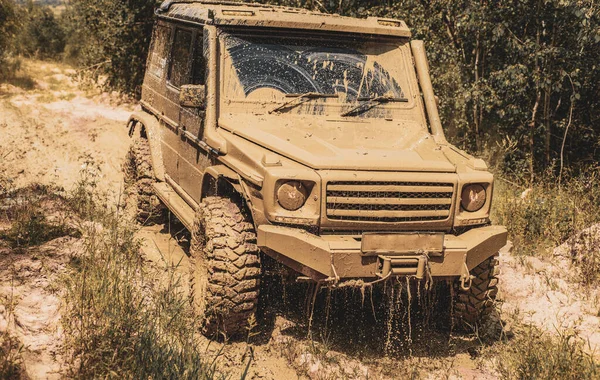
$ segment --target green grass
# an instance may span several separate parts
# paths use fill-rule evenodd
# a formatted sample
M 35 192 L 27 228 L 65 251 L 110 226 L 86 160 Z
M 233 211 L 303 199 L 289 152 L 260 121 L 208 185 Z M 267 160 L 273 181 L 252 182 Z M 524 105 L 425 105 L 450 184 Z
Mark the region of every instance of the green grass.
M 56 238 L 68 235 L 79 236 L 79 231 L 66 224 L 68 212 L 63 203 L 64 199 L 58 194 L 58 190 L 51 187 L 37 185 L 33 185 L 28 187 L 0 194 L 0 200 L 9 205 L 4 207 L 4 217 L 9 219 L 11 223 L 10 228 L 6 230 L 0 230 L 0 238 L 8 243 L 13 248 L 24 248 L 39 245 Z
M 83 249 L 71 258 L 69 266 L 56 285 L 64 299 L 61 323 L 64 332 L 61 353 L 66 366 L 64 375 L 71 378 L 210 379 L 222 377 L 216 366 L 214 355 L 208 354 L 206 347 L 199 344 L 200 327 L 186 292 L 182 291 L 189 284 L 183 284 L 173 267 L 159 273 L 145 265 L 139 251 L 140 243 L 135 237 L 137 226 L 121 216 L 121 210 L 107 201 L 107 196 L 97 193 L 98 169 L 91 159 L 84 163 L 81 179 L 73 191 L 59 194 L 56 188 L 36 185 L 23 189 L 10 189 L 0 191 L 1 216 L 10 223 L 10 227 L 0 232 L 0 238 L 20 249 L 40 244 L 66 234 L 79 234 Z M 21 358 L 22 344 L 7 333 L 0 333 L 0 379 L 20 378 L 24 370 Z
M 500 180 L 496 181 L 493 210 L 493 220 L 508 227 L 509 238 L 514 244 L 513 252 L 517 255 L 547 255 L 556 247 L 567 241 L 575 243 L 570 253 L 574 262 L 583 272 L 582 281 L 587 282 L 591 277 L 596 283 L 600 278 L 600 249 L 600 235 L 586 244 L 575 244 L 580 238 L 576 238 L 582 231 L 600 222 L 600 168 L 591 168 L 578 175 L 565 178 L 559 186 L 558 178 L 549 175 L 541 178 L 530 187 L 520 186 Z
M 595 379 L 600 378 L 600 367 L 584 340 L 574 330 L 561 330 L 555 335 L 545 332 L 533 326 L 522 326 L 513 339 L 497 345 L 493 348 L 497 370 L 502 379 L 557 379 L 572 380 Z
M 11 336 L 8 332 L 0 333 L 0 379 L 19 379 L 24 378 L 23 372 L 21 353 L 23 347 L 18 340 Z
M 136 227 L 119 215 L 121 210 L 108 207 L 105 200 L 93 192 L 94 178 L 84 177 L 70 198 L 73 208 L 88 221 L 83 227 L 84 252 L 72 260 L 70 273 L 64 277 L 66 312 L 63 317 L 65 336 L 64 352 L 69 363 L 79 363 L 70 368 L 69 376 L 80 378 L 115 378 L 119 377 L 153 379 L 211 379 L 220 376 L 213 359 L 198 344 L 200 327 L 188 298 L 181 290 L 184 286 L 173 268 L 169 269 L 169 279 L 165 285 L 145 266 L 139 253 L 140 243 L 134 236 Z

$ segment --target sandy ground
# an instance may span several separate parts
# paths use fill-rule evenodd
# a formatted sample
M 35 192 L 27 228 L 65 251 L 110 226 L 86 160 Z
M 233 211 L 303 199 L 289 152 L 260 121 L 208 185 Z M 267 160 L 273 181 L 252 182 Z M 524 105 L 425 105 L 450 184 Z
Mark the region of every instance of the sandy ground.
M 0 157 L 10 162 L 8 176 L 14 180 L 16 188 L 35 182 L 58 185 L 69 191 L 79 179 L 81 171 L 85 165 L 98 166 L 101 179 L 100 188 L 118 194 L 120 190 L 122 181 L 120 166 L 129 143 L 125 124 L 134 107 L 130 104 L 113 106 L 118 97 L 107 94 L 100 94 L 91 99 L 84 92 L 79 90 L 70 75 L 76 73 L 71 69 L 45 63 L 29 62 L 27 70 L 35 72 L 35 89 L 26 91 L 9 84 L 0 84 Z
M 502 251 L 500 256 L 501 282 L 499 298 L 503 301 L 502 308 L 503 315 L 506 320 L 516 320 L 526 323 L 530 323 L 547 331 L 553 332 L 573 330 L 578 332 L 581 337 L 589 343 L 590 350 L 596 353 L 600 352 L 600 290 L 596 288 L 585 288 L 577 282 L 578 270 L 570 264 L 570 260 L 565 256 L 566 248 L 564 245 L 555 249 L 552 261 L 542 260 L 536 257 L 513 257 L 508 251 L 508 247 Z
M 80 89 L 71 78 L 75 72 L 68 67 L 32 61 L 25 61 L 25 69 L 33 75 L 33 87 L 26 90 L 9 84 L 0 84 L 0 156 L 3 175 L 11 179 L 13 188 L 20 188 L 35 183 L 57 186 L 69 192 L 81 178 L 82 170 L 98 173 L 100 190 L 111 194 L 112 199 L 117 199 L 121 191 L 122 181 L 120 166 L 129 144 L 125 123 L 135 106 L 129 104 L 115 106 L 119 96 L 99 93 L 92 98 Z M 60 379 L 61 359 L 56 355 L 61 341 L 60 320 L 61 302 L 56 290 L 57 282 L 74 250 L 79 249 L 79 239 L 61 238 L 34 248 L 14 252 L 0 240 L 0 334 L 8 329 L 19 339 L 23 346 L 22 354 L 27 374 L 32 379 Z
M 35 86 L 27 90 L 0 83 L 0 158 L 17 188 L 34 183 L 54 184 L 69 191 L 79 179 L 82 167 L 97 167 L 101 177 L 100 188 L 118 199 L 122 180 L 120 166 L 129 144 L 125 123 L 134 106 L 125 103 L 115 94 L 99 94 L 91 96 L 80 90 L 70 77 L 73 71 L 67 67 L 27 61 L 28 69 L 35 73 Z M 349 335 L 347 329 L 307 339 L 307 331 L 297 304 L 276 310 L 271 327 L 262 332 L 258 342 L 251 344 L 254 359 L 250 368 L 249 377 L 262 379 L 395 378 L 404 376 L 414 369 L 429 378 L 494 379 L 497 375 L 472 355 L 473 340 L 424 332 L 416 333 L 411 346 L 390 352 L 373 349 L 368 342 L 386 339 L 372 332 L 348 310 Z M 33 379 L 60 378 L 63 364 L 56 351 L 61 339 L 60 322 L 60 299 L 56 292 L 56 279 L 63 271 L 72 251 L 79 249 L 77 238 L 61 238 L 17 254 L 5 244 L 0 244 L 0 314 L 0 333 L 9 330 L 24 346 L 23 357 L 28 376 Z M 500 254 L 501 267 L 500 298 L 503 318 L 509 325 L 515 321 L 529 322 L 551 332 L 564 327 L 576 328 L 594 349 L 600 345 L 599 292 L 581 288 L 569 279 L 573 274 L 567 260 L 558 255 L 550 262 L 532 258 L 516 258 L 506 246 Z M 189 272 L 185 247 L 175 241 L 165 226 L 142 228 L 138 235 L 144 239 L 143 256 L 159 271 L 168 264 L 179 264 L 178 273 L 185 278 Z M 235 378 L 241 374 L 247 361 L 248 344 L 241 342 L 227 344 L 217 362 Z M 348 307 L 357 309 L 365 306 L 351 295 Z M 213 343 L 211 350 L 216 353 L 222 347 Z M 420 345 L 436 347 L 421 350 Z

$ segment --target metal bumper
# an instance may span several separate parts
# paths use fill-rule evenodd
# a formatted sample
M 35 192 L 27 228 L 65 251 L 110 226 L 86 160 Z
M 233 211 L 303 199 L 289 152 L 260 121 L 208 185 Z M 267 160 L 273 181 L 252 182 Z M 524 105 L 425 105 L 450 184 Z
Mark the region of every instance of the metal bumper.
M 487 226 L 473 229 L 458 236 L 447 234 L 440 237 L 440 249 L 430 249 L 430 239 L 415 239 L 415 234 L 400 234 L 394 239 L 402 249 L 395 251 L 373 252 L 364 250 L 361 236 L 337 235 L 329 235 L 317 236 L 301 230 L 283 226 L 263 225 L 258 227 L 257 242 L 262 251 L 295 270 L 315 280 L 354 278 L 379 278 L 391 275 L 422 277 L 425 272 L 434 277 L 467 277 L 469 271 L 491 256 L 495 255 L 507 242 L 507 229 L 501 226 Z

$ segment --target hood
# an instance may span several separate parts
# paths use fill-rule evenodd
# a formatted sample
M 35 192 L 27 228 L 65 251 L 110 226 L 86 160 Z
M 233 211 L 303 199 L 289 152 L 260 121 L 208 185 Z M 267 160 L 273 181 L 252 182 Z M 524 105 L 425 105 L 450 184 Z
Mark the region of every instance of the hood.
M 283 156 L 315 169 L 375 170 L 404 171 L 455 172 L 456 168 L 448 159 L 439 146 L 420 124 L 412 121 L 376 119 L 361 120 L 351 119 L 326 120 L 288 115 L 244 115 L 243 121 L 239 115 L 219 118 L 219 127 L 225 130 L 262 146 Z

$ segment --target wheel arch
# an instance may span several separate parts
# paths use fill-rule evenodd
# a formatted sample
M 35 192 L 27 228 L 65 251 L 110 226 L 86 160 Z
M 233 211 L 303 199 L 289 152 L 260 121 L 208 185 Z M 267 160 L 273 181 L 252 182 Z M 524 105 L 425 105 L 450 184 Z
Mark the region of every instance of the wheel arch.
M 239 174 L 225 165 L 221 164 L 206 168 L 202 182 L 201 202 L 205 197 L 214 196 L 221 196 L 236 197 L 244 204 L 240 204 L 250 216 L 256 228 L 256 223 L 261 219 L 254 206 L 254 201 L 256 197 L 250 194 L 254 191 L 243 180 Z
M 130 117 L 127 124 L 129 128 L 129 136 L 132 137 L 138 132 L 141 136 L 145 136 L 148 140 L 150 148 L 153 172 L 156 179 L 165 182 L 165 172 L 162 154 L 161 139 L 161 131 L 159 121 L 155 116 L 143 111 L 135 111 Z
M 208 167 L 205 171 L 202 180 L 201 201 L 206 197 L 219 195 L 219 196 L 239 194 L 242 198 L 247 199 L 243 186 L 241 184 L 240 176 L 234 171 L 228 167 L 222 164 Z

